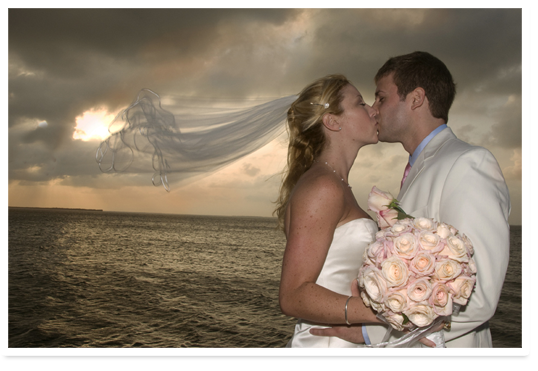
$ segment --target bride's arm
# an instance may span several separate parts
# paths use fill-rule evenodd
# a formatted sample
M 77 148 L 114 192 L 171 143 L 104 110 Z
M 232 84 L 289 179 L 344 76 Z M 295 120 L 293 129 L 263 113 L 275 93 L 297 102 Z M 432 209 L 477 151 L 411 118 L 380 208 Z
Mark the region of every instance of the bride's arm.
M 325 261 L 336 228 L 347 212 L 342 186 L 331 179 L 324 177 L 319 177 L 299 184 L 290 200 L 286 247 L 283 260 L 279 299 L 282 312 L 287 315 L 317 323 L 332 324 L 345 324 L 345 306 L 349 296 L 341 295 L 316 284 L 316 281 Z M 373 311 L 365 306 L 359 297 L 353 297 L 348 303 L 348 322 L 353 323 L 364 323 L 379 322 Z

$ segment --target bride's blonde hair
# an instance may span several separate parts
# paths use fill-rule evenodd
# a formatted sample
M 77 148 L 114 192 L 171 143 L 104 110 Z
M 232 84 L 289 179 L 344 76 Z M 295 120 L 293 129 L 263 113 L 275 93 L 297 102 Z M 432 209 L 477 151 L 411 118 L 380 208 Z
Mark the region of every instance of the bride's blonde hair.
M 330 113 L 339 116 L 343 111 L 340 104 L 343 98 L 341 89 L 350 83 L 346 77 L 340 74 L 336 74 L 320 78 L 304 88 L 299 95 L 298 99 L 293 102 L 287 113 L 287 120 L 289 136 L 287 167 L 284 171 L 279 197 L 276 202 L 277 206 L 273 214 L 277 215 L 280 229 L 284 229 L 284 219 L 288 202 L 292 191 L 299 179 L 312 165 L 315 158 L 319 156 L 324 148 L 326 140 L 322 125 L 323 115 Z

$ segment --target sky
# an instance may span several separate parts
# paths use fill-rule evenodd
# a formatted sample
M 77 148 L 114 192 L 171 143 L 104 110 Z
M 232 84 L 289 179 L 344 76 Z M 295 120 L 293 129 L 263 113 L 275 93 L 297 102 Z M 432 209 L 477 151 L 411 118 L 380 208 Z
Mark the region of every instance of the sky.
M 107 127 L 116 114 L 131 103 L 141 88 L 149 88 L 163 95 L 183 95 L 192 97 L 242 100 L 254 97 L 267 100 L 295 94 L 312 81 L 327 74 L 342 73 L 352 81 L 370 105 L 374 100 L 374 75 L 388 58 L 420 50 L 434 54 L 447 65 L 457 85 L 457 94 L 447 123 L 461 140 L 488 148 L 498 160 L 509 188 L 512 206 L 509 224 L 520 225 L 522 218 L 522 89 L 523 61 L 522 18 L 526 9 L 388 9 L 30 9 L 8 10 L 8 206 L 85 208 L 112 211 L 211 215 L 271 216 L 286 160 L 287 144 L 285 134 L 258 151 L 219 171 L 186 184 L 170 181 L 170 192 L 151 183 L 152 174 L 102 173 L 95 160 L 96 149 L 107 134 Z M 350 175 L 349 182 L 360 205 L 365 209 L 368 194 L 373 185 L 397 195 L 408 156 L 400 144 L 382 143 L 361 148 Z

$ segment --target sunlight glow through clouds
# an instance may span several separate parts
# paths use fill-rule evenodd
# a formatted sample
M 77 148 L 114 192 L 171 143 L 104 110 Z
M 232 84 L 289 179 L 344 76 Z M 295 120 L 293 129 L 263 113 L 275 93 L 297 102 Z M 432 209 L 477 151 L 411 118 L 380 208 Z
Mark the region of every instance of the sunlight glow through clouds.
M 97 139 L 102 140 L 106 139 L 109 135 L 108 127 L 110 123 L 114 119 L 115 115 L 109 114 L 107 110 L 103 109 L 92 109 L 85 112 L 76 118 L 77 125 L 73 134 L 73 139 L 79 139 L 84 141 L 88 141 L 92 139 Z

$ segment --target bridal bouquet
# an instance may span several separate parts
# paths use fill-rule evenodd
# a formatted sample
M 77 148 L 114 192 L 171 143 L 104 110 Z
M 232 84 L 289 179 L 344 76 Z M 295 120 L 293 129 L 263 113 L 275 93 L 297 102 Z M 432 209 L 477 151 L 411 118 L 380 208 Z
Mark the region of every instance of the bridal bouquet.
M 465 305 L 469 299 L 476 281 L 476 267 L 473 257 L 473 245 L 466 236 L 450 225 L 427 218 L 414 218 L 403 211 L 391 194 L 373 187 L 368 199 L 368 208 L 377 214 L 378 224 L 381 229 L 376 236 L 376 241 L 369 245 L 365 251 L 358 279 L 362 299 L 366 306 L 370 306 L 388 323 L 398 331 L 419 329 L 429 329 L 443 318 L 451 315 L 454 309 L 459 311 L 459 305 Z

